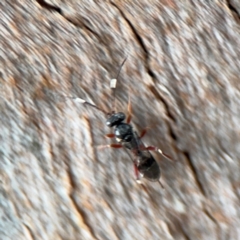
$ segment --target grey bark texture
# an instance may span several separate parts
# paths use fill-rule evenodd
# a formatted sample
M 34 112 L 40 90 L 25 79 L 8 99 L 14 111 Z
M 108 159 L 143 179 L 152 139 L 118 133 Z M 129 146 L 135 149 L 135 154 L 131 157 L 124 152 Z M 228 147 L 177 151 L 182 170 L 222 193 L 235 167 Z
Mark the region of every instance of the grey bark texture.
M 237 1 L 218 0 L 214 1 L 141 0 L 123 1 L 51 1 L 35 0 L 10 1 L 2 0 L 0 4 L 0 203 L 0 240 L 13 240 L 58 240 L 93 239 L 104 240 L 151 239 L 235 240 L 240 239 L 240 47 L 239 7 Z M 103 145 L 115 140 L 108 139 L 103 135 L 111 131 L 105 125 L 106 118 L 103 114 L 68 97 L 81 97 L 105 109 L 111 109 L 112 99 L 109 85 L 110 79 L 115 77 L 121 63 L 127 55 L 127 60 L 121 71 L 116 92 L 116 110 L 127 112 L 128 96 L 130 96 L 133 110 L 132 124 L 139 132 L 146 127 L 151 127 L 143 140 L 145 144 L 157 146 L 177 161 L 171 162 L 153 153 L 161 168 L 164 190 L 155 182 L 143 181 L 145 188 L 135 182 L 132 163 L 127 153 L 120 149 L 98 149 L 97 145 Z

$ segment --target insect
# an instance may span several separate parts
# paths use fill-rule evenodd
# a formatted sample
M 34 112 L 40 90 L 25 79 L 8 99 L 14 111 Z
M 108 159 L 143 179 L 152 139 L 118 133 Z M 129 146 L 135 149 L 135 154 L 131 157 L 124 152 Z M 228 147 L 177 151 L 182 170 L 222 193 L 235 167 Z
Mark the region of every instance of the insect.
M 150 152 L 151 151 L 157 151 L 165 157 L 171 160 L 173 159 L 158 148 L 154 146 L 145 146 L 141 140 L 147 131 L 145 128 L 139 136 L 130 123 L 132 117 L 131 104 L 129 100 L 128 107 L 128 114 L 127 118 L 123 112 L 115 112 L 115 91 L 117 83 L 118 78 L 121 70 L 127 58 L 125 58 L 119 68 L 116 78 L 111 80 L 110 87 L 113 91 L 112 108 L 111 112 L 107 112 L 95 105 L 90 103 L 85 100 L 80 98 L 76 98 L 80 103 L 84 104 L 94 108 L 104 113 L 107 117 L 106 124 L 108 127 L 113 129 L 113 133 L 107 134 L 105 135 L 110 138 L 115 138 L 117 143 L 103 146 L 101 147 L 123 148 L 127 151 L 132 160 L 134 167 L 134 171 L 137 183 L 141 183 L 140 178 L 143 177 L 151 181 L 158 181 L 163 188 L 162 182 L 161 184 L 160 179 L 161 174 L 159 165 Z M 129 153 L 130 150 L 131 156 Z

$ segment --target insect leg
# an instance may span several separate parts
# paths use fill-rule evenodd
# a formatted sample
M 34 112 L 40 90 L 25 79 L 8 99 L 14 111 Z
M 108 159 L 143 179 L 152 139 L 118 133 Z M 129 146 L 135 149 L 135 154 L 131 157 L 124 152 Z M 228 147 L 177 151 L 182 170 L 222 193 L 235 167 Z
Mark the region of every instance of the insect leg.
M 130 96 L 129 95 L 128 106 L 128 114 L 126 122 L 129 124 L 131 120 L 132 116 L 132 109 Z
M 143 129 L 139 137 L 140 139 L 143 138 L 143 135 L 144 137 L 147 132 L 149 128 L 150 127 L 147 127 Z
M 156 151 L 169 160 L 174 161 L 175 161 L 173 158 L 166 154 L 167 153 L 162 152 L 162 150 L 154 146 L 147 146 L 149 147 L 145 147 L 141 150 L 145 151 L 144 150 Z
M 141 180 L 140 179 L 140 173 L 137 166 L 136 161 L 134 161 L 134 172 L 136 181 L 138 184 L 142 184 Z
M 114 138 L 115 136 L 115 134 L 114 133 L 111 133 L 104 135 L 109 138 Z
M 152 125 L 145 127 L 142 131 L 139 137 L 141 139 L 144 135 L 145 137 L 145 135 L 150 128 L 151 130 L 154 126 L 155 125 Z
M 124 147 L 120 144 L 110 144 L 106 145 L 101 145 L 97 146 L 98 149 L 111 148 L 120 148 Z
M 137 156 L 132 157 L 131 153 L 130 155 L 128 151 L 124 146 L 124 148 L 126 152 L 129 156 L 133 163 L 134 168 L 134 172 L 135 178 L 137 183 L 142 185 L 142 183 L 140 179 L 141 178 L 141 174 L 138 169 L 137 162 Z

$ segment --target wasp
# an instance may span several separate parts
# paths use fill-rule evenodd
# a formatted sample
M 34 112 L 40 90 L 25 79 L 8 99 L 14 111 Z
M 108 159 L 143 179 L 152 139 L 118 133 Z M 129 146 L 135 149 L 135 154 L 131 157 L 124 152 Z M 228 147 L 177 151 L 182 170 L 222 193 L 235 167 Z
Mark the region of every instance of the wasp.
M 128 107 L 128 114 L 127 118 L 123 112 L 117 112 L 114 110 L 108 112 L 89 102 L 83 99 L 79 98 L 75 98 L 81 103 L 87 105 L 96 109 L 100 111 L 106 115 L 106 124 L 109 128 L 113 129 L 113 133 L 107 134 L 105 135 L 110 138 L 115 138 L 117 143 L 106 145 L 101 147 L 124 148 L 128 152 L 132 160 L 134 167 L 134 171 L 137 183 L 141 183 L 140 178 L 143 177 L 150 181 L 158 181 L 163 188 L 160 178 L 161 173 L 159 165 L 150 152 L 151 151 L 156 151 L 168 159 L 173 160 L 171 157 L 166 154 L 160 149 L 154 146 L 145 146 L 141 140 L 147 131 L 145 128 L 139 136 L 136 131 L 130 123 L 132 117 L 131 104 L 129 100 Z M 113 91 L 113 98 L 112 105 L 113 103 L 112 109 L 115 109 L 115 91 L 117 83 L 118 78 L 121 70 L 127 58 L 125 58 L 120 67 L 116 78 L 112 79 L 111 78 L 110 87 Z

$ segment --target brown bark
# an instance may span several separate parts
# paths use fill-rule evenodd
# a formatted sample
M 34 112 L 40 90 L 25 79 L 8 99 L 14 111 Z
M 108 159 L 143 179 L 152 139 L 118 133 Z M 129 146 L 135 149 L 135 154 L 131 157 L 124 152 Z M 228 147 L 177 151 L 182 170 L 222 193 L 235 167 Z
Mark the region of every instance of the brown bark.
M 240 239 L 240 165 L 239 128 L 240 112 L 239 96 L 240 52 L 240 34 L 238 8 L 233 2 L 217 1 L 175 1 L 171 0 L 139 1 L 27 1 L 1 1 L 0 6 L 0 74 L 1 99 L 0 104 L 1 143 L 0 152 L 0 201 L 1 207 L 0 240 L 13 239 L 104 239 Z M 138 131 L 147 126 L 152 127 L 144 138 L 145 143 L 157 146 L 177 160 L 175 164 L 154 154 L 161 167 L 164 190 L 156 183 L 144 181 L 146 189 L 137 184 L 134 179 L 132 163 L 125 151 L 110 149 L 97 150 L 96 146 L 110 142 L 103 135 L 110 132 L 105 125 L 105 115 L 63 96 L 77 96 L 91 101 L 106 110 L 112 107 L 109 80 L 115 76 L 122 61 L 128 55 L 127 60 L 121 72 L 116 93 L 118 110 L 127 112 L 128 93 L 131 97 L 134 115 L 132 122 Z

